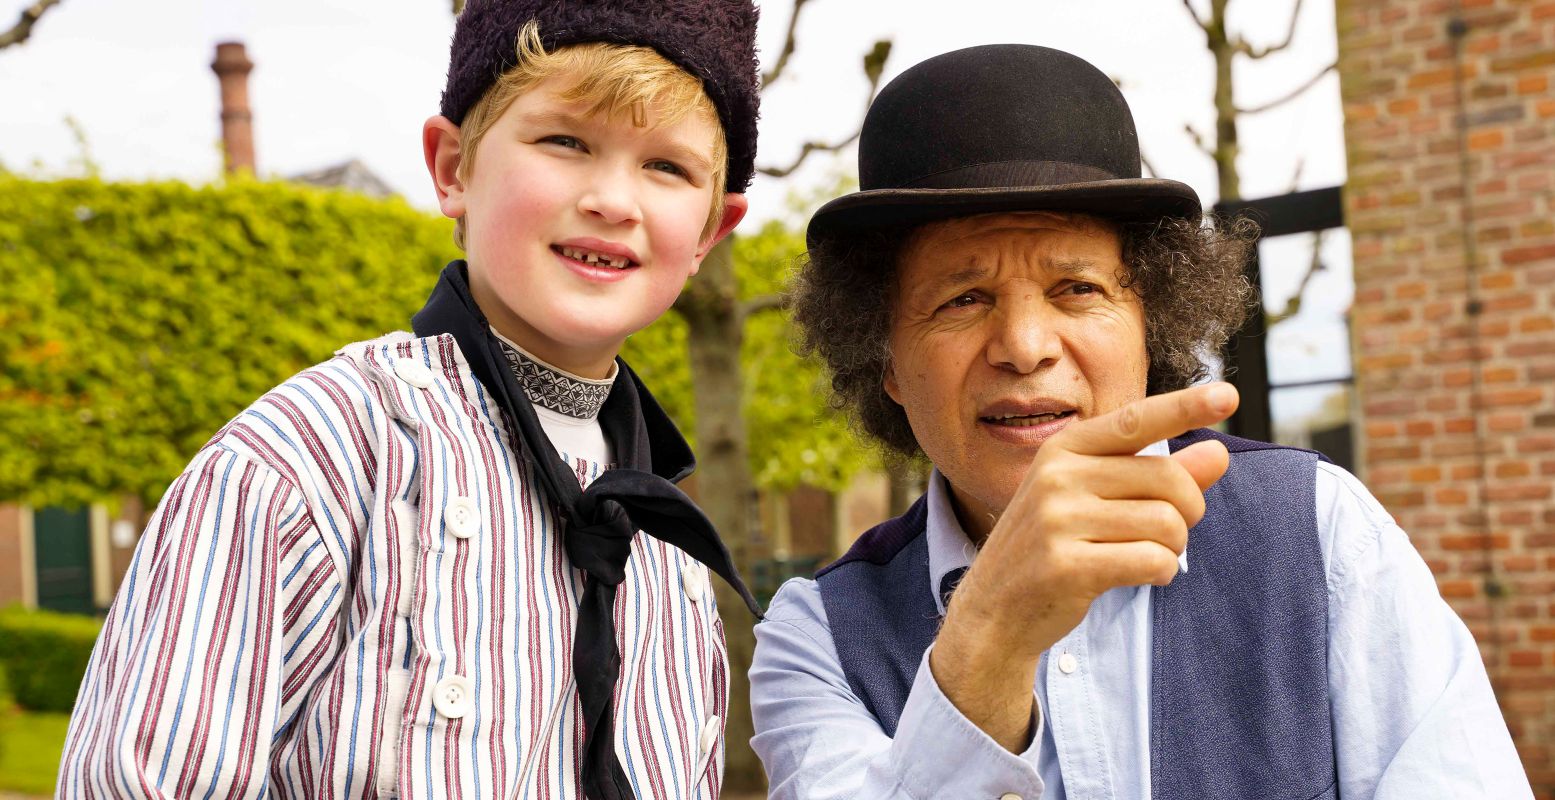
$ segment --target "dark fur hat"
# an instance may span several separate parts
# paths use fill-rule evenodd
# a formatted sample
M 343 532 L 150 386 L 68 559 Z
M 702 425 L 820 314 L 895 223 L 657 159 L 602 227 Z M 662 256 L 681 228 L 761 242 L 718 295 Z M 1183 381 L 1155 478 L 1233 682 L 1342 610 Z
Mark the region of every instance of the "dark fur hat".
M 503 71 L 514 66 L 517 33 L 530 19 L 538 22 L 541 39 L 547 49 L 587 42 L 603 42 L 650 47 L 698 79 L 719 113 L 728 148 L 727 191 L 745 192 L 754 173 L 759 93 L 755 40 L 757 12 L 751 0 L 469 0 L 457 23 L 452 43 L 447 85 L 442 97 L 441 114 L 457 125 Z

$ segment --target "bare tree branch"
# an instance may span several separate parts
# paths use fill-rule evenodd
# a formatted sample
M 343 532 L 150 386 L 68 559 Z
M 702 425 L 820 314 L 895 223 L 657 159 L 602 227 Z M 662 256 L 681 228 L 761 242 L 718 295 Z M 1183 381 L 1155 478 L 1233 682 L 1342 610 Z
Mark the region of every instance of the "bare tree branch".
M 1253 59 L 1260 59 L 1289 47 L 1292 42 L 1302 5 L 1304 0 L 1296 0 L 1285 37 L 1279 44 L 1264 48 L 1258 48 L 1249 44 L 1242 38 L 1238 36 L 1235 46 L 1237 51 Z
M 1315 231 L 1312 237 L 1312 255 L 1307 269 L 1294 293 L 1290 297 L 1281 311 L 1268 314 L 1265 321 L 1266 328 L 1271 328 L 1299 313 L 1306 290 L 1316 274 L 1327 269 L 1321 258 L 1321 250 L 1325 231 Z
M 0 34 L 0 49 L 23 43 L 29 38 L 33 27 L 42 16 L 52 7 L 58 4 L 61 0 L 39 0 L 22 11 L 19 21 L 10 29 Z
M 1196 12 L 1192 5 L 1191 0 L 1181 0 L 1191 19 L 1202 29 L 1207 31 L 1209 23 L 1205 22 Z
M 792 12 L 785 35 L 784 44 L 776 62 L 761 77 L 761 85 L 763 89 L 778 79 L 784 70 L 797 45 L 796 34 L 797 23 L 802 9 L 809 0 L 795 0 Z
M 1141 147 L 1140 154 L 1141 164 L 1147 177 L 1155 178 L 1160 177 L 1160 173 L 1156 169 L 1150 161 Z
M 751 298 L 741 303 L 739 309 L 739 313 L 742 319 L 767 311 L 785 309 L 789 305 L 788 297 L 784 294 L 769 294 Z
M 846 138 L 835 142 L 808 141 L 804 143 L 798 156 L 787 167 L 759 167 L 759 172 L 770 177 L 783 178 L 797 170 L 812 153 L 821 152 L 836 152 L 848 146 L 858 139 L 861 133 L 861 128 Z M 866 113 L 877 91 L 892 45 L 891 40 L 881 40 L 876 42 L 870 52 L 863 57 L 863 69 L 870 85 L 865 100 Z
M 772 177 L 781 178 L 788 176 L 798 169 L 811 154 L 817 152 L 836 152 L 848 146 L 859 138 L 862 130 L 856 130 L 853 134 L 845 139 L 830 143 L 815 141 L 808 141 L 804 143 L 798 156 L 787 167 L 761 167 L 757 170 L 762 174 Z
M 1336 69 L 1337 62 L 1329 64 L 1302 84 L 1285 95 L 1273 101 L 1257 106 L 1249 108 L 1236 108 L 1238 114 L 1255 114 L 1270 110 L 1294 99 L 1313 87 L 1328 73 Z
M 1185 123 L 1183 127 L 1197 148 L 1210 157 L 1215 157 L 1215 148 L 1211 147 L 1205 142 L 1204 138 L 1191 124 Z
M 1305 164 L 1305 156 L 1301 155 L 1297 160 L 1288 188 L 1287 193 L 1295 193 L 1304 172 Z

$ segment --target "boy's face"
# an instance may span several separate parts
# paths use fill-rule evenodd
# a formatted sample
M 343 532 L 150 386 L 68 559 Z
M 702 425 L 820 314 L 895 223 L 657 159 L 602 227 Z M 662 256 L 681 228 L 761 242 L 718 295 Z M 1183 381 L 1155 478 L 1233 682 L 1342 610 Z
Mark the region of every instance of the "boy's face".
M 564 101 L 560 96 L 576 79 L 565 74 L 546 79 L 518 97 L 483 136 L 467 180 L 445 188 L 434 165 L 445 215 L 465 217 L 465 241 L 472 293 L 496 329 L 554 365 L 592 377 L 603 376 L 627 335 L 644 328 L 668 310 L 713 243 L 737 222 L 745 207 L 738 195 L 715 234 L 702 239 L 713 200 L 714 165 L 710 160 L 719 131 L 713 122 L 693 113 L 672 124 L 659 124 L 650 106 L 646 126 L 634 126 L 629 114 L 589 116 L 585 104 Z M 429 164 L 435 146 L 428 134 Z

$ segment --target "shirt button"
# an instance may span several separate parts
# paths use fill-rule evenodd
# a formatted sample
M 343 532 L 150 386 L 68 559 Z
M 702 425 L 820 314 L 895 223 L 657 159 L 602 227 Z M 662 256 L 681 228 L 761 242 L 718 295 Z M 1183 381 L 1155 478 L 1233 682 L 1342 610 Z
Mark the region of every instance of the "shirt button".
M 692 562 L 683 566 L 681 572 L 683 588 L 688 598 L 695 603 L 700 602 L 707 587 L 707 580 L 705 568 L 699 563 Z
M 460 539 L 468 539 L 478 531 L 478 512 L 474 503 L 469 497 L 459 496 L 452 499 L 445 508 L 444 519 L 448 530 L 451 534 Z
M 1061 672 L 1065 674 L 1072 674 L 1078 669 L 1079 665 L 1078 659 L 1073 654 L 1065 652 L 1058 658 L 1058 666 Z
M 1021 796 L 1015 793 L 1005 793 L 1000 796 L 999 800 L 1022 800 Z
M 433 688 L 433 704 L 437 711 L 445 717 L 455 719 L 463 717 L 468 713 L 472 693 L 469 682 L 463 675 L 454 675 L 439 681 Z
M 721 730 L 721 718 L 717 715 L 710 715 L 702 727 L 699 740 L 700 752 L 704 756 L 711 752 L 716 743 Z
M 434 377 L 432 371 L 419 361 L 408 359 L 400 359 L 395 362 L 394 370 L 397 376 L 409 384 L 420 389 L 426 389 L 432 385 Z

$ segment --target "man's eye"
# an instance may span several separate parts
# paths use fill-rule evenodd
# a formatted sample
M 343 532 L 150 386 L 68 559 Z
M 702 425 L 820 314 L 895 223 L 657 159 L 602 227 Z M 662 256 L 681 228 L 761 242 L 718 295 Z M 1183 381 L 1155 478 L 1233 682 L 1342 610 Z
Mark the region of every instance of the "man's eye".
M 1074 283 L 1067 287 L 1065 291 L 1070 294 L 1083 295 L 1095 294 L 1101 292 L 1100 287 L 1093 284 L 1085 283 Z
M 960 308 L 969 306 L 978 302 L 978 298 L 975 294 L 967 293 L 958 296 L 945 303 L 944 308 Z

